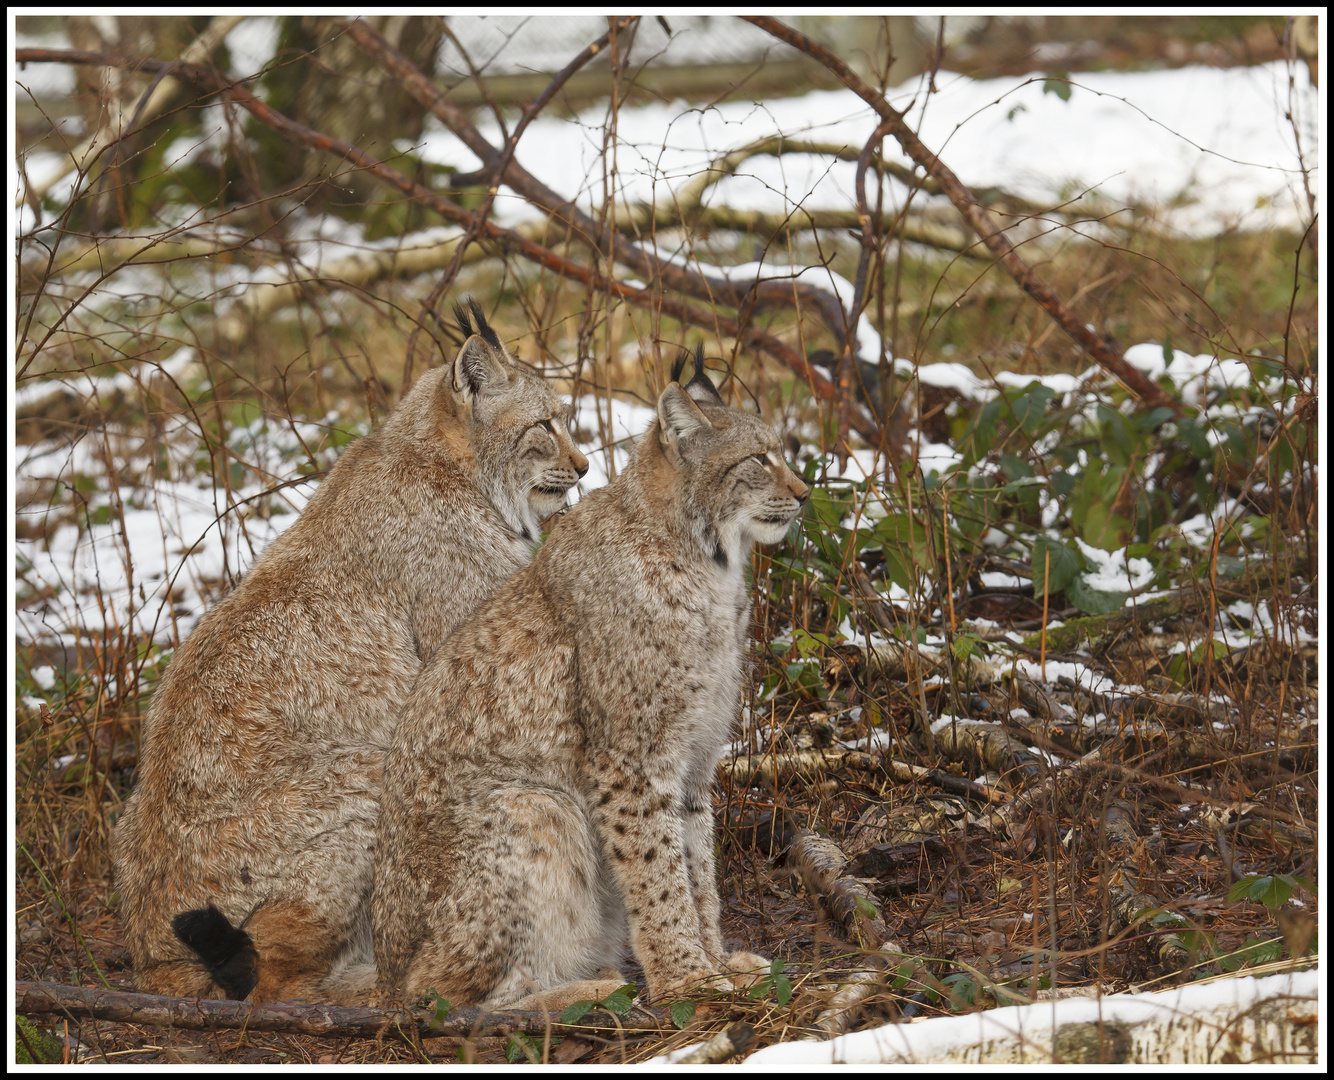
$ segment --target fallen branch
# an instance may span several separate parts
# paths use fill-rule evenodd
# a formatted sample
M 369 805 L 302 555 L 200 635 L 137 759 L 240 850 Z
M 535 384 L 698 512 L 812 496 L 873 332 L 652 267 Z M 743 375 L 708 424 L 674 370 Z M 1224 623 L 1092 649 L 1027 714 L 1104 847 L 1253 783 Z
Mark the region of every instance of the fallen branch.
M 734 1023 L 692 1050 L 675 1060 L 674 1064 L 705 1064 L 722 1063 L 735 1056 L 748 1052 L 755 1042 L 755 1031 L 751 1025 L 743 1023 Z
M 931 1018 L 914 1024 L 892 1024 L 846 1035 L 829 1042 L 779 1042 L 752 1054 L 746 1063 L 756 1070 L 837 1064 L 891 1064 L 920 1070 L 922 1062 L 954 1063 L 975 1069 L 978 1064 L 1030 1064 L 1121 1063 L 1258 1064 L 1273 1065 L 1317 1064 L 1320 1059 L 1321 975 L 1314 970 L 1266 978 L 1238 977 L 1210 983 L 1194 983 L 1161 993 L 1100 995 L 997 1008 L 966 1015 Z
M 871 953 L 887 947 L 890 952 L 902 952 L 889 938 L 888 928 L 881 917 L 878 904 L 863 881 L 842 874 L 851 860 L 831 838 L 806 830 L 800 830 L 787 851 L 787 865 L 799 878 L 808 891 L 828 912 L 848 941 Z
M 1039 759 L 1023 744 L 1009 735 L 1001 725 L 989 722 L 956 718 L 934 727 L 937 751 L 942 754 L 970 758 L 1010 779 L 1012 784 L 1033 782 L 1039 778 L 1041 770 Z
M 984 784 L 925 767 L 845 747 L 831 747 L 745 754 L 719 762 L 721 779 L 743 787 L 756 786 L 760 781 L 776 789 L 781 780 L 799 779 L 816 780 L 831 772 L 847 769 L 885 774 L 900 782 L 907 783 L 919 781 L 930 783 L 952 793 L 995 803 L 1007 801 L 1007 796 Z
M 253 1004 L 249 1002 L 178 998 L 70 986 L 44 982 L 17 982 L 15 988 L 15 1012 L 28 1015 L 57 1014 L 72 1019 L 81 1018 L 198 1030 L 237 1029 L 335 1037 L 375 1038 L 389 1032 L 414 1032 L 418 1038 L 453 1037 L 481 1038 L 520 1033 L 528 1035 L 631 1032 L 650 1034 L 674 1030 L 666 1010 L 635 1007 L 624 1018 L 596 1010 L 585 1015 L 577 1024 L 561 1024 L 557 1016 L 534 1011 L 488 1012 L 471 1007 L 455 1008 L 437 1023 L 434 1009 L 383 1010 L 374 1008 L 280 1003 Z

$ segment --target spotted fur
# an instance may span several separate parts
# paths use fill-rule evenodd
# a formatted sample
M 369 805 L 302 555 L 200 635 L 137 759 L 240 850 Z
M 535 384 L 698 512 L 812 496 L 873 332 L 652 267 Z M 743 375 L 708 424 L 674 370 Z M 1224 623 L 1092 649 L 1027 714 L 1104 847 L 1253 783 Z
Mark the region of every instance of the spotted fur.
M 611 485 L 588 495 L 562 519 L 534 560 L 464 624 L 423 672 L 406 705 L 386 766 L 373 904 L 374 937 L 382 1000 L 410 999 L 430 986 L 457 1004 L 561 1003 L 574 994 L 594 998 L 600 971 L 613 986 L 627 944 L 644 967 L 651 997 L 662 1000 L 707 975 L 765 963 L 751 954 L 727 954 L 721 936 L 713 851 L 711 783 L 737 714 L 750 615 L 744 570 L 753 543 L 779 541 L 807 499 L 809 490 L 782 460 L 778 437 L 762 419 L 724 404 L 704 374 L 701 356 L 689 384 L 673 381 L 658 399 L 658 419 L 637 442 L 630 464 Z
M 113 835 L 120 912 L 140 991 L 188 996 L 351 1000 L 373 986 L 369 904 L 382 767 L 397 717 L 422 664 L 436 654 L 455 626 L 503 580 L 530 560 L 540 521 L 562 505 L 566 492 L 588 468 L 565 428 L 566 408 L 542 380 L 516 368 L 476 303 L 459 318 L 468 336 L 453 361 L 424 375 L 381 429 L 349 446 L 295 523 L 268 547 L 235 589 L 208 612 L 171 660 L 147 716 L 137 786 Z

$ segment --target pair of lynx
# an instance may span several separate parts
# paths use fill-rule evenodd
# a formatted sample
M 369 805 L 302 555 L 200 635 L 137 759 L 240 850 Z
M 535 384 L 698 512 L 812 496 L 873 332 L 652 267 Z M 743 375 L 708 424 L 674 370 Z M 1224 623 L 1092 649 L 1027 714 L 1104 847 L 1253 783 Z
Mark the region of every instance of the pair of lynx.
M 383 428 L 350 447 L 297 521 L 199 625 L 171 662 L 146 720 L 139 782 L 114 836 L 122 917 L 141 990 L 190 996 L 354 1002 L 410 1000 L 430 985 L 456 1004 L 556 1008 L 615 989 L 627 938 L 657 1001 L 717 973 L 752 971 L 766 961 L 723 948 L 713 854 L 711 780 L 737 711 L 750 608 L 743 571 L 752 543 L 779 541 L 810 493 L 781 460 L 779 439 L 761 419 L 725 405 L 701 367 L 681 386 L 681 358 L 626 471 L 568 512 L 530 563 L 539 525 L 588 467 L 564 426 L 565 409 L 543 381 L 518 369 L 475 303 L 456 311 L 468 337 L 454 362 L 423 376 Z

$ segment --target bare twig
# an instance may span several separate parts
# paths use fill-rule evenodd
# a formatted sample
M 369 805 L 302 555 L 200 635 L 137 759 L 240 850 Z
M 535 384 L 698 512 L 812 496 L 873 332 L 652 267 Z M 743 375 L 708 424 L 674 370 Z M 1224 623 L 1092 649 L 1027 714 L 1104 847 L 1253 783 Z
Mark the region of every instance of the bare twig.
M 942 189 L 1005 270 L 1098 364 L 1118 379 L 1145 407 L 1166 407 L 1181 416 L 1182 406 L 1125 361 L 1120 352 L 1090 329 L 1068 309 L 1045 282 L 1025 262 L 986 209 L 939 158 L 923 144 L 900 113 L 827 48 L 769 16 L 743 16 L 747 20 L 822 63 L 879 114 L 907 154 L 940 183 Z
M 742 346 L 760 349 L 794 371 L 820 399 L 832 400 L 835 387 L 808 364 L 805 357 L 769 333 L 672 299 L 651 285 L 640 289 L 621 283 L 604 272 L 578 265 L 516 232 L 486 220 L 479 232 L 502 248 L 597 291 L 606 290 L 617 298 L 735 338 Z M 466 227 L 473 224 L 476 216 L 453 201 L 417 183 L 358 148 L 308 128 L 277 112 L 239 85 L 197 65 L 176 64 L 174 72 L 216 92 L 225 93 L 267 125 L 285 137 L 333 155 L 373 175 L 428 206 L 449 221 Z M 835 308 L 839 318 L 831 319 L 826 309 L 821 316 L 842 331 L 842 307 L 833 295 L 795 281 L 758 281 L 747 293 L 728 282 L 653 261 L 650 266 L 661 270 L 661 282 L 686 293 L 746 308 L 748 295 L 771 299 L 801 296 L 803 304 Z M 156 72 L 163 64 L 157 61 L 83 50 L 17 49 L 17 62 L 54 62 L 110 65 Z M 879 442 L 879 427 L 864 409 L 852 411 L 853 428 L 874 444 Z M 623 244 L 617 250 L 623 252 L 634 245 Z M 726 295 L 713 296 L 715 288 Z M 582 211 L 570 210 L 577 218 Z
M 607 290 L 621 300 L 646 308 L 655 308 L 683 322 L 718 331 L 739 341 L 742 345 L 760 349 L 794 371 L 818 397 L 827 400 L 834 398 L 834 385 L 814 370 L 800 353 L 764 331 L 666 297 L 656 287 L 635 288 L 610 278 L 607 274 L 577 264 L 511 230 L 486 221 L 480 232 L 499 246 L 596 291 Z M 175 72 L 214 91 L 226 93 L 268 126 L 288 138 L 346 160 L 422 202 L 450 221 L 466 227 L 474 223 L 474 215 L 453 201 L 417 183 L 356 147 L 308 128 L 282 115 L 241 87 L 199 66 L 178 64 Z M 16 53 L 18 62 L 51 62 L 103 64 L 157 71 L 162 62 L 80 50 L 24 49 Z M 854 427 L 867 439 L 878 442 L 879 426 L 860 408 L 853 413 Z M 756 287 L 776 286 L 789 292 L 807 290 L 821 295 L 842 312 L 835 297 L 795 282 L 769 281 Z M 698 281 L 704 279 L 673 268 L 675 274 Z M 701 285 L 707 294 L 712 278 Z M 725 281 L 728 291 L 735 292 Z
M 487 195 L 445 269 L 422 306 L 422 311 L 433 311 L 456 276 L 467 251 L 482 232 L 500 188 L 503 177 L 513 161 L 519 140 L 529 125 L 572 75 L 605 49 L 611 37 L 611 30 L 586 48 L 555 76 L 544 91 L 526 107 L 513 133 L 506 141 L 500 157 L 486 164 L 484 171 L 488 176 Z M 408 86 L 422 90 L 421 98 L 438 99 L 423 90 L 416 81 L 421 73 L 377 31 L 359 18 L 345 20 L 348 35 L 365 51 Z M 410 385 L 416 338 L 421 327 L 420 322 L 414 329 L 407 345 L 403 384 Z M 629 25 L 635 19 L 626 17 L 617 21 L 618 28 Z

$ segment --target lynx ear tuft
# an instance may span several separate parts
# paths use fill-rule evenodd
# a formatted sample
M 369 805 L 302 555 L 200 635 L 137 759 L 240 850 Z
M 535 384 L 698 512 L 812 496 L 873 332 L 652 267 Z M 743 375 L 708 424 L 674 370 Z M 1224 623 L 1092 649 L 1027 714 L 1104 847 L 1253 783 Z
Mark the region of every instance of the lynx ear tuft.
M 468 309 L 463 302 L 456 301 L 453 306 L 453 310 L 457 321 L 464 334 L 465 338 L 472 336 L 475 332 L 472 325 Z M 471 296 L 464 299 L 469 303 L 473 302 Z
M 456 358 L 452 375 L 454 389 L 469 401 L 481 394 L 507 384 L 509 375 L 498 356 L 499 349 L 491 347 L 481 336 L 473 335 L 466 340 Z
M 466 337 L 475 334 L 480 335 L 490 346 L 503 354 L 504 350 L 497 333 L 490 325 L 479 303 L 472 296 L 465 296 L 462 302 L 456 302 L 453 308 L 455 316 Z
M 690 380 L 684 386 L 686 393 L 697 402 L 724 405 L 725 403 L 714 385 L 705 372 L 703 344 L 699 343 L 696 348 L 694 355 L 694 372 Z
M 685 366 L 691 356 L 690 350 L 682 349 L 672 366 L 670 374 L 670 382 L 680 383 Z
M 705 372 L 703 344 L 699 343 L 693 353 L 694 371 L 689 381 L 682 384 L 685 392 L 695 401 L 702 404 L 712 404 L 725 405 L 724 401 Z M 683 349 L 671 368 L 671 380 L 679 384 L 686 364 L 692 357 L 692 353 Z

